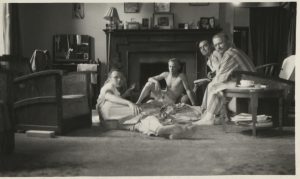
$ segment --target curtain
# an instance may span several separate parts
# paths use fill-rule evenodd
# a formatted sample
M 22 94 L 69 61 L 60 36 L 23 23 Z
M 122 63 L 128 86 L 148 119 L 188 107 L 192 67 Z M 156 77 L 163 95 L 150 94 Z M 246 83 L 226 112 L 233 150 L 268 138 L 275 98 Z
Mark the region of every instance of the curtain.
M 282 63 L 283 59 L 288 56 L 288 39 L 290 28 L 290 23 L 291 19 L 289 15 L 289 11 L 281 7 L 261 7 L 257 8 L 250 8 L 250 28 L 253 56 L 253 58 L 255 65 L 260 65 L 270 63 Z
M 21 50 L 20 46 L 21 46 L 20 40 L 20 36 L 18 8 L 18 4 L 14 3 L 0 3 L 0 35 L 1 33 L 0 40 L 0 55 L 4 55 L 4 54 L 17 56 L 21 56 Z
M 287 9 L 289 13 L 290 22 L 288 40 L 288 47 L 287 52 L 288 56 L 296 54 L 295 53 L 296 36 L 296 5 L 298 5 L 294 2 L 291 2 L 287 8 Z

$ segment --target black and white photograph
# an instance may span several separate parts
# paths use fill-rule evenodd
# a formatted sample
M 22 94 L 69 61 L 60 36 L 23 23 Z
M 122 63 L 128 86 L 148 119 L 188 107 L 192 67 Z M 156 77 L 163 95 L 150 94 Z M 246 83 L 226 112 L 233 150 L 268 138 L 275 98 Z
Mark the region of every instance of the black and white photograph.
M 35 0 L 24 2 L 8 0 L 0 3 L 0 77 L 0 177 L 73 177 L 89 177 L 106 178 L 127 177 L 144 178 L 148 177 L 183 178 L 213 177 L 228 178 L 299 178 L 299 142 L 296 103 L 296 74 L 297 42 L 298 4 L 295 0 L 267 1 L 156 1 L 152 2 L 114 1 L 50 1 L 46 3 Z

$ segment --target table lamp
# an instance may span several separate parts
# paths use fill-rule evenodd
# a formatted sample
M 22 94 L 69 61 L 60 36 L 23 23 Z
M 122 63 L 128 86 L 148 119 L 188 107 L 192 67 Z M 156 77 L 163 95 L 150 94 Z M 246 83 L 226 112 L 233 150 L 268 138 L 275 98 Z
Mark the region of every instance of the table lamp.
M 108 20 L 109 22 L 109 24 L 107 26 L 108 29 L 116 29 L 118 22 L 120 21 L 118 13 L 116 8 L 112 7 L 111 6 L 104 17 L 104 19 Z

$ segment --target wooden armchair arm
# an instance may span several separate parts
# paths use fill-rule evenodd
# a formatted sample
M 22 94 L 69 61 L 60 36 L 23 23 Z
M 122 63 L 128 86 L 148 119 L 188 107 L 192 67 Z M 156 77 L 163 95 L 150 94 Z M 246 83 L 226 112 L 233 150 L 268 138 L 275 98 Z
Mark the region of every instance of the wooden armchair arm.
M 19 77 L 14 79 L 14 93 L 15 101 L 39 97 L 38 98 L 45 96 L 43 97 L 54 97 L 58 99 L 56 100 L 60 100 L 62 95 L 62 71 L 58 70 L 46 70 L 48 71 L 43 71 L 30 74 Z
M 18 77 L 14 79 L 14 83 L 18 83 L 23 81 L 30 80 L 36 78 L 40 78 L 50 76 L 61 76 L 63 75 L 63 71 L 59 70 L 44 70 L 46 71 L 42 71 L 29 74 Z
M 271 63 L 262 65 L 256 67 L 257 72 L 260 73 L 261 73 L 267 76 L 278 76 L 280 69 L 279 63 Z

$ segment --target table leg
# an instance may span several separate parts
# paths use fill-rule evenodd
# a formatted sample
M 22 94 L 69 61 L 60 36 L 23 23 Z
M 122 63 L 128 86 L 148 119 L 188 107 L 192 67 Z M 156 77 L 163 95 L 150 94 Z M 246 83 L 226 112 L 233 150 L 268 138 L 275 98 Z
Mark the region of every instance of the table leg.
M 252 135 L 255 136 L 256 136 L 256 129 L 257 115 L 258 99 L 258 97 L 256 93 L 251 93 L 250 103 L 251 107 L 252 119 L 252 125 L 253 123 L 252 130 Z

